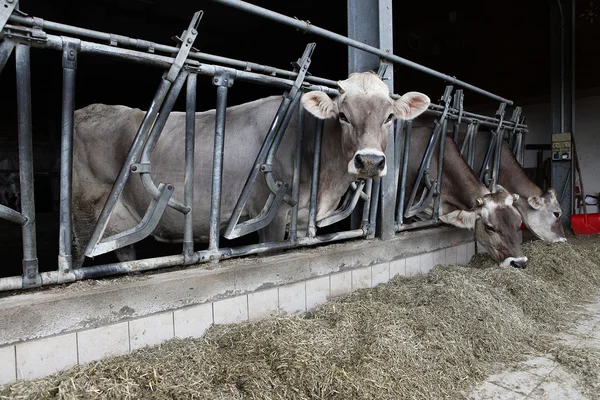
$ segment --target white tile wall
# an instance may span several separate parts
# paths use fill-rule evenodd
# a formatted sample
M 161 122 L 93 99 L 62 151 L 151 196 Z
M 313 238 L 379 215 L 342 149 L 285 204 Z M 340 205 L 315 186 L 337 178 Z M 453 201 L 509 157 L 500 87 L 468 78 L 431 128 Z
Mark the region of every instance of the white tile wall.
M 352 276 L 351 271 L 347 271 L 330 275 L 330 296 L 335 297 L 343 295 L 351 292 L 352 288 Z
M 351 271 L 352 273 L 352 290 L 354 290 L 371 287 L 371 266 L 356 269 Z
M 198 305 L 176 310 L 173 312 L 174 330 L 175 337 L 182 338 L 190 337 L 195 338 L 202 337 L 207 329 L 213 324 L 213 311 L 212 302 Z
M 471 259 L 475 254 L 475 242 L 471 242 L 467 244 L 467 261 L 469 262 Z
M 420 272 L 422 273 L 426 273 L 430 271 L 434 266 L 434 259 L 433 254 L 434 253 L 430 252 L 429 253 L 425 253 L 420 255 L 419 257 L 420 267 Z
M 248 294 L 248 311 L 249 321 L 255 321 L 278 313 L 278 287 L 251 293 Z
M 151 346 L 173 338 L 174 337 L 173 312 L 165 312 L 134 320 L 129 321 L 130 343 L 130 347 L 131 351 L 147 346 Z
M 16 369 L 15 350 L 15 346 L 8 346 L 0 348 L 0 386 L 11 382 L 16 380 Z
M 456 264 L 457 262 L 457 248 L 455 247 L 450 247 L 445 249 L 446 253 L 446 264 L 449 265 Z
M 464 265 L 468 262 L 467 255 L 467 246 L 468 245 L 464 244 L 456 247 L 457 251 L 457 263 L 460 264 Z
M 109 325 L 77 333 L 77 340 L 79 359 L 79 364 L 84 364 L 93 361 L 99 360 L 104 357 L 114 355 L 126 354 L 130 351 L 129 334 L 129 329 L 127 321 L 117 324 Z
M 445 249 L 441 249 L 434 252 L 433 253 L 433 260 L 434 266 L 439 265 L 446 265 Z
M 311 309 L 319 305 L 326 303 L 330 295 L 330 281 L 329 276 L 324 276 L 326 277 L 322 277 L 306 281 L 306 306 L 307 310 Z
M 213 316 L 215 325 L 220 324 L 228 324 L 248 321 L 248 306 L 247 295 L 243 295 L 232 298 L 219 301 L 213 303 Z
M 406 270 L 405 275 L 408 276 L 412 276 L 417 274 L 420 273 L 420 256 L 412 256 L 414 257 L 410 257 L 406 258 Z
M 306 311 L 306 283 L 304 282 L 300 282 L 279 287 L 279 310 L 287 315 L 294 315 Z
M 405 275 L 406 273 L 406 259 L 400 259 L 396 260 L 390 261 L 390 279 L 397 275 Z
M 77 364 L 78 360 L 77 353 L 77 340 L 75 332 L 69 334 L 16 344 L 17 379 L 34 379 L 50 375 L 54 373 L 73 366 Z
M 371 281 L 373 287 L 379 284 L 388 282 L 390 278 L 390 265 L 389 261 L 384 263 L 378 264 L 372 266 L 372 270 Z

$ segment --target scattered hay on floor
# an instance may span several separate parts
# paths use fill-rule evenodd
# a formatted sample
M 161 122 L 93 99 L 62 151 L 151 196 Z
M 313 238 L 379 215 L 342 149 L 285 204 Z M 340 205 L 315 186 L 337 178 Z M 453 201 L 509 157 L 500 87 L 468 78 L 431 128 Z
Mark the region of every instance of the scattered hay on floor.
M 585 392 L 590 398 L 596 399 L 600 398 L 600 350 L 596 348 L 578 347 L 567 346 L 561 345 L 554 349 L 550 352 L 555 356 L 555 360 L 561 365 L 565 367 L 577 375 L 581 382 Z
M 371 289 L 360 290 L 319 307 L 302 317 L 274 317 L 260 322 L 212 327 L 202 339 L 173 340 L 162 345 L 137 351 L 130 355 L 110 358 L 35 381 L 19 381 L 0 390 L 0 398 L 23 399 L 191 399 L 315 399 L 464 398 L 461 392 L 484 379 L 495 364 L 522 360 L 523 354 L 535 354 L 550 347 L 549 334 L 568 326 L 570 307 L 598 293 L 600 286 L 600 268 L 597 263 L 600 251 L 596 245 L 581 247 L 570 243 L 550 244 L 537 241 L 523 245 L 530 262 L 528 269 L 498 268 L 486 256 L 478 256 L 467 267 L 455 266 L 437 267 L 427 275 L 412 277 L 397 277 L 388 283 Z M 562 352 L 567 362 L 576 362 L 577 354 Z

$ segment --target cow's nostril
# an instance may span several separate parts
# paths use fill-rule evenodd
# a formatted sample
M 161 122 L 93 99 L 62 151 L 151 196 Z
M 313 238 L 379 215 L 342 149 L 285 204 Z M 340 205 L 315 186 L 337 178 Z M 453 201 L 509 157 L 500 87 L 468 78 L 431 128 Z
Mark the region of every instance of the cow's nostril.
M 377 167 L 379 171 L 382 171 L 385 167 L 385 159 L 382 157 L 381 161 L 377 164 Z
M 354 162 L 356 169 L 360 171 L 360 170 L 364 168 L 364 163 L 361 155 L 357 155 L 354 160 Z
M 510 263 L 512 267 L 523 269 L 527 267 L 527 261 L 525 260 L 514 260 Z

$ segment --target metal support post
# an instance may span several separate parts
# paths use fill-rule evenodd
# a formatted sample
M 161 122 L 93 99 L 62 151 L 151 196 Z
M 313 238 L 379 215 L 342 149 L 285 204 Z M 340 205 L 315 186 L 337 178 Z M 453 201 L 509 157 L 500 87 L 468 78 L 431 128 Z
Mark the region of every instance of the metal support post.
M 41 278 L 39 274 L 38 267 L 36 236 L 36 222 L 35 209 L 34 186 L 32 131 L 31 92 L 30 49 L 29 45 L 20 44 L 16 45 L 16 70 L 17 92 L 19 159 L 20 182 L 21 190 L 21 213 L 26 220 L 22 227 L 23 259 L 23 287 L 35 287 L 41 285 Z
M 215 132 L 213 156 L 212 186 L 211 197 L 209 251 L 213 253 L 209 257 L 211 261 L 217 262 L 219 258 L 218 251 L 219 245 L 220 223 L 220 210 L 222 179 L 224 145 L 227 99 L 228 89 L 233 85 L 233 79 L 226 74 L 215 76 L 212 83 L 217 87 L 217 100 L 215 126 Z
M 318 188 L 319 180 L 320 163 L 324 121 L 320 119 L 316 121 L 316 129 L 314 145 L 314 153 L 311 186 L 309 212 L 309 217 L 307 237 L 313 239 L 316 235 L 316 227 L 317 205 Z
M 551 12 L 551 98 L 552 120 L 552 134 L 574 132 L 574 48 L 573 44 L 575 35 L 575 2 L 571 0 L 550 0 Z M 557 190 L 557 196 L 562 208 L 562 221 L 565 228 L 570 228 L 573 200 L 574 173 L 573 160 L 552 160 L 551 186 Z
M 72 272 L 71 235 L 72 230 L 71 223 L 72 172 L 73 146 L 73 139 L 76 73 L 77 65 L 77 57 L 79 46 L 79 40 L 65 39 L 65 44 L 63 48 L 62 62 L 63 72 L 62 115 L 60 174 L 59 244 L 59 252 L 58 259 L 59 275 L 63 275 L 65 280 L 74 280 L 75 278 Z M 72 275 L 67 278 L 67 274 Z
M 196 258 L 194 254 L 193 221 L 193 202 L 194 180 L 194 163 L 195 141 L 195 118 L 196 102 L 197 74 L 191 73 L 187 76 L 186 109 L 186 126 L 185 149 L 185 166 L 184 189 L 184 205 L 189 208 L 189 212 L 184 216 L 184 235 L 183 252 L 186 262 L 193 262 Z

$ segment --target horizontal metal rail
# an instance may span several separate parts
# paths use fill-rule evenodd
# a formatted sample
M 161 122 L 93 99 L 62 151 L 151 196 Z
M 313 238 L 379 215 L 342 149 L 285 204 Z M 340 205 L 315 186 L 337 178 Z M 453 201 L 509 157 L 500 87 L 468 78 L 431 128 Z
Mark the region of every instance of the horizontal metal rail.
M 429 68 L 395 55 L 390 54 L 385 51 L 339 34 L 317 27 L 309 22 L 289 17 L 261 7 L 239 0 L 211 0 L 214 2 L 221 4 L 281 23 L 295 28 L 305 33 L 311 33 L 376 55 L 385 60 L 402 65 L 406 66 L 444 80 L 449 84 L 459 86 L 473 91 L 498 101 L 504 102 L 513 105 L 512 101 L 475 86 Z
M 9 22 L 17 23 L 24 26 L 32 27 L 36 26 L 43 30 L 44 29 L 61 33 L 103 41 L 109 43 L 111 47 L 125 46 L 151 53 L 160 52 L 170 54 L 177 53 L 178 47 L 161 44 L 139 39 L 132 38 L 125 36 L 77 27 L 60 23 L 49 21 L 34 17 L 23 17 L 16 15 L 9 16 Z M 194 50 L 188 55 L 191 59 L 209 62 L 246 70 L 274 76 L 280 76 L 290 78 L 295 78 L 298 74 L 295 72 L 255 63 L 210 54 L 197 51 Z M 306 80 L 318 84 L 329 85 L 335 87 L 336 81 L 307 75 Z
M 97 278 L 178 266 L 184 265 L 186 257 L 182 254 L 167 256 L 87 267 L 78 268 L 73 270 L 74 275 L 69 281 L 92 279 Z M 310 237 L 297 238 L 295 244 L 290 241 L 257 244 L 232 248 L 219 248 L 218 253 L 218 259 L 223 260 L 235 257 L 265 253 L 274 250 L 282 250 L 296 247 L 309 246 L 363 237 L 364 233 L 362 229 L 353 230 Z M 23 285 L 22 277 L 0 278 L 0 291 L 6 291 L 22 289 Z M 45 286 L 56 284 L 65 283 L 57 271 L 41 272 L 41 284 Z M 203 250 L 194 253 L 199 263 L 204 263 L 212 261 L 211 256 L 215 257 L 213 251 Z

